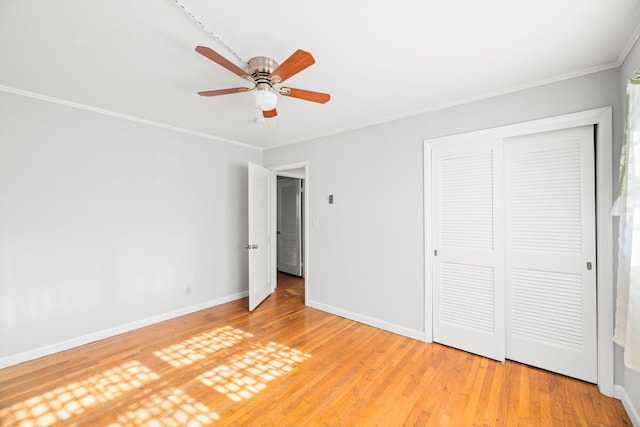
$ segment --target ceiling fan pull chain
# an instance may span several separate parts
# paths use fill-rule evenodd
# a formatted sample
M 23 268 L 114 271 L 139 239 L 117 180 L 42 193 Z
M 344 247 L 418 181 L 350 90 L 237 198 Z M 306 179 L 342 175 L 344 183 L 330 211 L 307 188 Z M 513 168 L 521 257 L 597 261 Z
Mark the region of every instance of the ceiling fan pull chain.
M 185 6 L 178 0 L 173 0 L 178 6 L 182 8 L 185 13 L 204 30 L 219 44 L 232 54 L 243 64 L 247 64 L 248 62 L 243 60 L 233 49 L 218 36 L 208 29 L 192 12 L 185 8 Z

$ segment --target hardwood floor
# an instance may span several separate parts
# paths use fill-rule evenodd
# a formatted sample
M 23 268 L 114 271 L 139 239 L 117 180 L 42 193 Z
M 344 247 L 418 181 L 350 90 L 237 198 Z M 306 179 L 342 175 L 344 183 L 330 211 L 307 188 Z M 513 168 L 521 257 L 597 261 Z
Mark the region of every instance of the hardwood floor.
M 101 425 L 197 426 L 201 425 L 382 426 L 410 425 L 425 426 L 632 426 L 620 402 L 601 395 L 594 385 L 508 361 L 504 364 L 437 344 L 427 344 L 305 307 L 303 280 L 280 274 L 278 290 L 251 314 L 244 299 L 225 304 L 26 363 L 0 370 L 0 420 L 2 425 Z

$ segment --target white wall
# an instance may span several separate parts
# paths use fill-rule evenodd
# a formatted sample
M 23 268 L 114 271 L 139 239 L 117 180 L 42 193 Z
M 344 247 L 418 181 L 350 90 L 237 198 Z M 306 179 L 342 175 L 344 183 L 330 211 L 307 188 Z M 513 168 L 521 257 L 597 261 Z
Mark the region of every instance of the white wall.
M 317 218 L 318 227 L 310 228 L 310 301 L 352 314 L 356 317 L 368 317 L 395 330 L 405 330 L 414 336 L 424 333 L 423 172 L 422 141 L 428 138 L 465 132 L 606 106 L 618 107 L 618 71 L 612 70 L 480 101 L 303 143 L 267 150 L 264 155 L 265 166 L 309 160 L 309 216 Z M 327 199 L 330 194 L 335 194 L 335 205 L 329 205 Z M 620 119 L 616 117 L 613 124 L 618 130 Z
M 423 328 L 422 194 L 422 148 L 420 143 L 405 140 L 395 127 L 385 128 L 368 128 L 309 143 L 303 143 L 265 152 L 266 165 L 293 163 L 299 160 L 310 160 L 305 191 L 309 191 L 309 267 L 305 276 L 310 280 L 308 303 L 328 304 L 333 308 L 351 312 L 347 313 L 329 310 L 353 318 L 358 315 L 391 323 L 390 329 L 413 336 L 421 336 Z M 328 204 L 328 195 L 334 195 L 334 204 Z
M 100 336 L 100 332 L 197 306 L 211 305 L 222 299 L 236 298 L 247 290 L 246 239 L 247 207 L 246 203 L 247 161 L 262 163 L 262 153 L 258 150 L 229 144 L 0 91 L 0 332 L 0 360 L 11 361 L 17 355 L 37 355 L 40 348 L 58 349 L 55 345 L 84 336 Z
M 624 366 L 622 349 L 616 345 L 615 358 L 615 364 L 616 368 L 615 377 L 615 383 L 621 385 L 629 399 L 629 402 L 635 404 L 634 408 L 635 412 L 636 422 L 640 422 L 640 373 L 627 368 Z M 633 72 L 640 67 L 640 43 L 637 42 L 620 69 L 619 96 L 620 96 L 621 114 L 626 114 L 626 87 L 628 80 Z M 616 169 L 619 165 L 619 150 L 614 153 L 616 156 Z M 615 184 L 617 196 L 617 180 Z M 620 136 L 620 145 L 622 140 L 622 136 Z

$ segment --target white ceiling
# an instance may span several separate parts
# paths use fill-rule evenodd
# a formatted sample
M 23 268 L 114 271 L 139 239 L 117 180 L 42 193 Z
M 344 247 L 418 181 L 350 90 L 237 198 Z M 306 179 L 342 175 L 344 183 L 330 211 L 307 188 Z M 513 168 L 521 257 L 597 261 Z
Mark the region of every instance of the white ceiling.
M 298 48 L 312 52 L 317 63 L 286 81 L 287 86 L 331 93 L 332 101 L 323 105 L 281 96 L 278 105 L 279 116 L 263 125 L 249 124 L 253 114 L 247 92 L 210 98 L 197 96 L 198 91 L 244 86 L 246 81 L 193 51 L 196 45 L 208 46 L 241 66 L 240 62 L 198 25 L 172 0 L 0 0 L 0 86 L 25 91 L 265 148 L 307 140 L 547 82 L 619 66 L 639 35 L 640 0 L 362 1 L 295 1 L 249 0 L 213 1 L 179 0 L 191 12 L 245 61 L 254 56 L 270 56 L 280 63 Z

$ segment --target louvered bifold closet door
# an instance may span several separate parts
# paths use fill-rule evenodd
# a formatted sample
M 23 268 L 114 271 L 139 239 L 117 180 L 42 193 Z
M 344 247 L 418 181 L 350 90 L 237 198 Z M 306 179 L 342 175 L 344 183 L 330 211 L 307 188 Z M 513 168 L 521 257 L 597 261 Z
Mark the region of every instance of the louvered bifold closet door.
M 502 223 L 502 189 L 499 177 L 502 169 L 502 158 L 500 141 L 436 148 L 432 149 L 432 218 L 434 323 L 433 328 L 434 340 L 440 343 L 495 359 L 504 361 L 504 268 L 503 236 L 498 225 Z
M 505 155 L 505 210 L 506 326 L 506 358 L 518 361 L 591 382 L 597 382 L 596 315 L 595 201 L 593 126 L 576 128 L 506 139 L 504 147 Z

